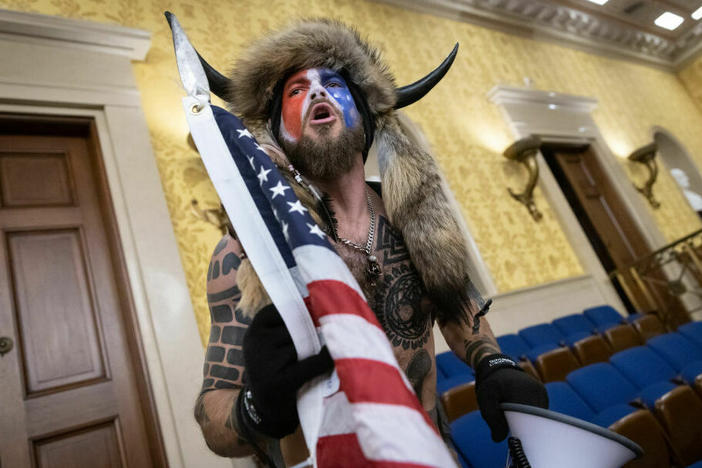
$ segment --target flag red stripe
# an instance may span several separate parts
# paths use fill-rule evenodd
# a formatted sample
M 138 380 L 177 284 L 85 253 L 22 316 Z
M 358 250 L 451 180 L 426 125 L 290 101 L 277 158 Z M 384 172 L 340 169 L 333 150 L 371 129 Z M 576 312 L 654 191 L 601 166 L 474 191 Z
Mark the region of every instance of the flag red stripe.
M 311 314 L 316 327 L 320 326 L 319 320 L 322 317 L 335 314 L 353 314 L 361 316 L 370 323 L 383 330 L 375 315 L 366 302 L 355 290 L 343 282 L 335 280 L 317 280 L 307 284 L 309 295 L 305 298 L 305 302 Z
M 437 429 L 415 395 L 405 384 L 399 369 L 381 362 L 365 359 L 341 359 L 334 362 L 340 382 L 340 388 L 346 395 L 350 403 L 368 403 L 402 405 L 418 411 L 422 415 L 426 422 L 438 434 Z
M 365 467 L 382 468 L 427 468 L 427 465 L 404 462 L 387 461 L 377 460 L 367 460 L 363 453 L 356 434 L 350 433 L 319 437 L 317 444 L 317 458 L 319 466 L 332 466 L 336 468 L 361 468 Z
M 349 468 L 370 466 L 370 461 L 366 459 L 359 444 L 358 439 L 355 433 L 348 433 L 321 437 L 317 440 L 317 454 L 318 466 L 332 466 L 340 468 Z

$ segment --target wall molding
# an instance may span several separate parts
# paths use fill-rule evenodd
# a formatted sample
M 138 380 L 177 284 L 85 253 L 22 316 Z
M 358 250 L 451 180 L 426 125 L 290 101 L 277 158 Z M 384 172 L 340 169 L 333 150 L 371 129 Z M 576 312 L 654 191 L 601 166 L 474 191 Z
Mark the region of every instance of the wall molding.
M 144 60 L 150 47 L 151 35 L 148 31 L 107 24 L 62 18 L 62 17 L 0 9 L 0 38 L 26 43 L 42 44 L 54 47 L 70 47 L 81 48 L 107 54 L 124 56 L 132 60 Z
M 521 35 L 530 38 L 556 42 L 561 45 L 645 64 L 671 71 L 679 70 L 696 58 L 702 50 L 702 23 L 696 25 L 677 40 L 671 40 L 631 26 L 546 0 L 374 0 L 382 3 L 471 23 L 508 33 Z

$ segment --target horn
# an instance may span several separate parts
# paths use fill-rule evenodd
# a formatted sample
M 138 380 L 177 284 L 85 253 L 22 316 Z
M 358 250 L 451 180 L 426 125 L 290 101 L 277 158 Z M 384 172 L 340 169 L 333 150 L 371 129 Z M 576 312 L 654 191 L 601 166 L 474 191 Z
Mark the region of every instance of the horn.
M 209 84 L 210 91 L 227 102 L 230 86 L 230 80 L 215 69 L 196 51 L 195 51 L 203 68 Z M 173 29 L 173 21 L 175 20 L 175 16 L 169 11 L 164 12 L 171 29 Z
M 413 83 L 396 89 L 397 102 L 394 108 L 399 109 L 407 106 L 419 100 L 423 97 L 445 76 L 452 64 L 456 56 L 459 44 L 457 42 L 452 51 L 437 68 L 421 79 Z
M 225 101 L 228 101 L 230 85 L 231 80 L 223 75 L 213 67 L 196 51 L 196 52 L 205 72 L 211 92 Z

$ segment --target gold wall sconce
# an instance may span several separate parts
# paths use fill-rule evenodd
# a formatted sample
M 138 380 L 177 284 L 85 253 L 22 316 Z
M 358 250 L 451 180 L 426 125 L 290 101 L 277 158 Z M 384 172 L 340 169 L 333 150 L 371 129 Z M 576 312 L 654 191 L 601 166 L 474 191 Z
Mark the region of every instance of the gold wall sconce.
M 637 149 L 628 156 L 629 160 L 645 165 L 649 171 L 649 176 L 643 186 L 639 187 L 634 184 L 634 186 L 648 201 L 653 208 L 656 209 L 660 207 L 660 203 L 654 198 L 653 191 L 653 186 L 657 179 L 658 171 L 657 163 L 655 158 L 658 148 L 657 144 L 654 142 Z
M 227 233 L 233 234 L 234 231 L 229 219 L 222 205 L 217 208 L 207 208 L 203 209 L 199 206 L 199 202 L 195 199 L 191 199 L 191 209 L 195 217 L 217 227 L 223 235 Z
M 533 192 L 538 180 L 539 171 L 536 159 L 536 155 L 541 146 L 541 141 L 539 137 L 532 135 L 521 139 L 512 144 L 503 152 L 503 156 L 510 160 L 518 162 L 525 166 L 529 175 L 527 183 L 523 191 L 518 193 L 509 188 L 508 189 L 509 194 L 516 200 L 525 205 L 534 220 L 538 221 L 542 218 L 542 214 L 535 205 L 533 198 Z

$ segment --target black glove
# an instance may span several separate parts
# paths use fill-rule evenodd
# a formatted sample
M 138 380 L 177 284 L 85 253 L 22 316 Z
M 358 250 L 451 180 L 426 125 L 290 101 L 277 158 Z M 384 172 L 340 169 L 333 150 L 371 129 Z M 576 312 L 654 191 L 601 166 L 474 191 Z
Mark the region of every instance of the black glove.
M 490 428 L 493 441 L 498 442 L 502 441 L 508 435 L 508 426 L 503 412 L 499 406 L 502 402 L 517 403 L 548 408 L 548 396 L 544 385 L 523 371 L 520 366 L 507 355 L 499 354 L 493 354 L 482 359 L 476 369 L 476 392 L 479 409 L 483 418 Z
M 308 380 L 333 370 L 334 364 L 326 347 L 318 354 L 299 361 L 290 335 L 279 313 L 272 304 L 260 310 L 256 315 L 244 336 L 243 347 L 246 377 L 245 386 L 240 393 L 237 403 L 238 423 L 270 437 L 281 438 L 293 432 L 299 423 L 296 405 L 297 392 Z

